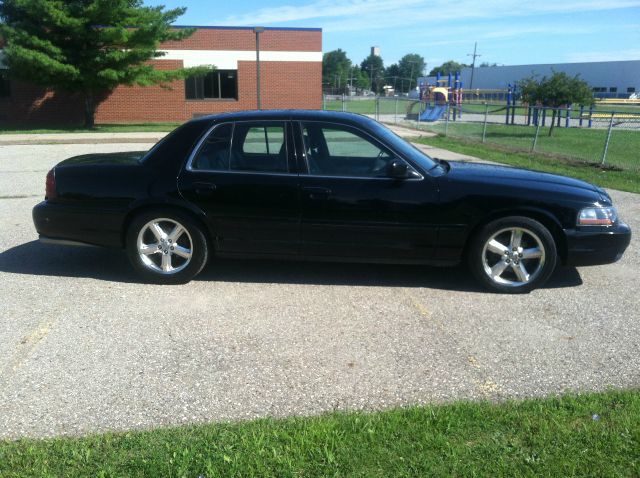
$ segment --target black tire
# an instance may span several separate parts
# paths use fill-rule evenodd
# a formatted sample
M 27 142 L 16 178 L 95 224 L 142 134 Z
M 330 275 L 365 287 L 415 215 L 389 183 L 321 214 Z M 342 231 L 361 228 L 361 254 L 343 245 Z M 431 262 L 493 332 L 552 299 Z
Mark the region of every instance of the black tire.
M 201 272 L 208 260 L 209 254 L 208 242 L 203 230 L 189 215 L 172 210 L 155 209 L 143 212 L 135 217 L 129 225 L 126 238 L 126 248 L 129 259 L 136 271 L 145 281 L 160 284 L 180 284 L 188 282 Z M 176 226 L 181 226 L 184 232 L 180 233 Z M 176 233 L 176 238 L 172 238 L 171 232 Z
M 533 219 L 520 216 L 499 218 L 483 226 L 471 240 L 468 250 L 467 260 L 472 273 L 485 288 L 495 292 L 516 294 L 529 292 L 545 283 L 555 270 L 557 259 L 557 249 L 553 236 L 543 224 Z M 517 251 L 513 246 L 518 245 Z

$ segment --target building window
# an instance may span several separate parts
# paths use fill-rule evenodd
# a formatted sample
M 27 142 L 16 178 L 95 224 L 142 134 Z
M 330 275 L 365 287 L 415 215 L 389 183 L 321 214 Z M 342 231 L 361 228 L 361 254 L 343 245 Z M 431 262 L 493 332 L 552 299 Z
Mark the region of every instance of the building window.
M 593 92 L 598 93 L 605 92 L 607 91 L 606 87 L 593 87 L 592 90 Z
M 216 70 L 204 76 L 190 77 L 185 80 L 185 91 L 186 99 L 191 100 L 214 99 L 237 99 L 237 70 Z
M 9 97 L 10 95 L 10 84 L 7 70 L 0 70 L 0 97 Z
M 617 87 L 610 87 L 609 90 L 610 93 L 616 93 L 617 91 Z
M 635 87 L 628 87 L 627 89 L 627 93 L 635 93 L 636 89 Z

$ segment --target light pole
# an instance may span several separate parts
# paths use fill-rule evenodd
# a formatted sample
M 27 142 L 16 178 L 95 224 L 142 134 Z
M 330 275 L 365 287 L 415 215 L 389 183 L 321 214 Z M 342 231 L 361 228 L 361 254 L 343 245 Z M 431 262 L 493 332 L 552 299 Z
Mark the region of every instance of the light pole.
M 254 27 L 253 30 L 256 36 L 256 63 L 257 81 L 256 85 L 257 89 L 257 109 L 260 110 L 261 108 L 261 89 L 260 66 L 260 33 L 265 31 L 265 27 Z

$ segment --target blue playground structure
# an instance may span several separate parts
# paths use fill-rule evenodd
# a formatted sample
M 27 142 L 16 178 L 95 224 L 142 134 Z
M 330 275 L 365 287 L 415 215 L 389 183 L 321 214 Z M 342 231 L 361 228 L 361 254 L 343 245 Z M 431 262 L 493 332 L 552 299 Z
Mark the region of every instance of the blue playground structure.
M 446 80 L 440 78 L 440 73 L 437 73 L 436 86 L 424 85 L 420 85 L 421 94 L 421 99 L 424 103 L 424 110 L 418 116 L 419 121 L 431 122 L 438 121 L 448 114 L 450 110 L 449 106 L 453 107 L 453 120 L 461 116 L 462 84 L 459 71 L 455 76 L 455 83 L 450 72 Z
M 424 111 L 419 115 L 419 121 L 430 122 L 436 121 L 442 118 L 446 110 L 446 106 L 442 105 L 436 105 L 432 107 L 426 107 Z

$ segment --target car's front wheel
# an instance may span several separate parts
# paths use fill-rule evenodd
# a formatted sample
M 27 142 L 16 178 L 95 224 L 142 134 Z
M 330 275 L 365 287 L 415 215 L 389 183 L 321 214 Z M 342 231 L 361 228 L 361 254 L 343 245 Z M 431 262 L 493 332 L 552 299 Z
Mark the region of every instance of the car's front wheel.
M 149 211 L 135 217 L 129 227 L 126 242 L 127 253 L 134 268 L 146 281 L 163 284 L 176 284 L 188 282 L 200 272 L 206 264 L 208 259 L 208 250 L 206 237 L 199 225 L 188 216 L 177 212 Z
M 539 222 L 527 217 L 514 216 L 499 219 L 486 224 L 472 240 L 469 250 L 468 259 L 471 270 L 482 285 L 493 291 L 505 293 L 523 293 L 528 292 L 544 284 L 554 271 L 557 260 L 557 251 L 553 237 L 547 228 Z

